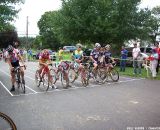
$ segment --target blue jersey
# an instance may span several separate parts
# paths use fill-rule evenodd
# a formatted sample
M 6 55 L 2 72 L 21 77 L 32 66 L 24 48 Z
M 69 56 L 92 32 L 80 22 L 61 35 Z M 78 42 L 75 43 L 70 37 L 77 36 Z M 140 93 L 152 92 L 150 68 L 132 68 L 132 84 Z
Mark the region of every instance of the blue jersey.
M 91 55 L 93 59 L 98 62 L 99 55 L 100 56 L 101 56 L 100 52 L 95 49 L 93 49 L 90 54 L 90 57 Z
M 107 51 L 104 52 L 105 60 L 106 63 L 110 63 L 111 59 L 111 52 Z

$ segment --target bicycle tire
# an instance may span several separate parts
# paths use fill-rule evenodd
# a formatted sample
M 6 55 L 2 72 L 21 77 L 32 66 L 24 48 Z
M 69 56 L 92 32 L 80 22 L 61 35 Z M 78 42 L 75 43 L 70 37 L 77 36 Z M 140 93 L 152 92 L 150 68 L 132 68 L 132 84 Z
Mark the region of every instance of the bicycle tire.
M 119 74 L 117 70 L 113 68 L 113 69 L 110 70 L 109 74 L 112 80 L 112 81 L 117 82 L 119 79 Z M 116 75 L 116 77 L 113 76 Z
M 83 71 L 85 72 L 81 71 L 81 81 L 83 86 L 86 87 L 89 85 L 89 74 L 87 70 L 85 70 Z
M 98 70 L 98 74 L 102 81 L 102 82 L 106 82 L 108 78 L 105 68 L 99 68 Z
M 37 87 L 39 87 L 41 83 L 40 84 L 40 79 L 38 69 L 35 74 L 35 82 Z
M 61 72 L 60 71 L 61 81 L 63 88 L 67 89 L 69 85 L 69 79 L 68 81 L 64 78 L 64 74 L 65 73 Z
M 49 88 L 49 79 L 48 74 L 45 73 L 42 79 L 43 85 L 40 86 L 41 89 L 47 91 Z
M 18 74 L 17 72 L 19 85 L 18 89 L 20 89 L 21 88 L 23 93 L 25 93 L 25 81 L 22 81 L 21 75 L 20 74 L 20 70 L 18 68 Z
M 17 128 L 15 124 L 11 118 L 5 114 L 1 112 L 0 113 L 0 118 L 1 116 L 2 120 L 6 120 L 4 121 L 9 125 L 8 128 L 9 126 L 11 127 L 6 129 L 17 130 Z M 0 127 L 0 129 L 1 129 L 1 128 Z
M 71 83 L 74 83 L 77 78 L 77 75 L 74 69 L 69 69 L 68 73 L 69 77 L 68 75 L 69 79 L 70 84 Z
M 52 80 L 52 85 L 56 83 L 58 79 L 58 75 L 55 71 L 54 69 L 50 69 L 50 71 L 51 77 L 53 81 Z

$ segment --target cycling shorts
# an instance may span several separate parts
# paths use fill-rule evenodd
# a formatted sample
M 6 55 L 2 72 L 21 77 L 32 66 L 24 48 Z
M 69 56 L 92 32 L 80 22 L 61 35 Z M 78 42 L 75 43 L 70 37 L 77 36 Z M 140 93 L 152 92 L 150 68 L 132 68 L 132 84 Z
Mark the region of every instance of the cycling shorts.
M 18 59 L 16 62 L 11 62 L 12 67 L 16 67 L 20 66 Z

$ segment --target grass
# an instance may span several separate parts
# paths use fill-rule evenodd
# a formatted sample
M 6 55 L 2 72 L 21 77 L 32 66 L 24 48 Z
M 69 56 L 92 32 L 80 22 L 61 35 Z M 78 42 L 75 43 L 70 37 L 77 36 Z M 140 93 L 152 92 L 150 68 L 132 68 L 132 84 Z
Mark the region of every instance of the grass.
M 151 77 L 151 73 L 149 77 L 147 77 L 147 73 L 145 69 L 143 67 L 141 71 L 142 71 L 141 75 L 137 75 L 139 74 L 135 75 L 133 73 L 133 67 L 126 67 L 126 68 L 125 72 L 120 72 L 119 70 L 121 69 L 118 67 L 117 66 L 117 70 L 118 70 L 121 76 L 122 75 L 133 77 L 135 77 L 139 78 L 137 77 L 141 78 L 154 79 Z M 155 79 L 157 80 L 160 80 L 160 71 Z

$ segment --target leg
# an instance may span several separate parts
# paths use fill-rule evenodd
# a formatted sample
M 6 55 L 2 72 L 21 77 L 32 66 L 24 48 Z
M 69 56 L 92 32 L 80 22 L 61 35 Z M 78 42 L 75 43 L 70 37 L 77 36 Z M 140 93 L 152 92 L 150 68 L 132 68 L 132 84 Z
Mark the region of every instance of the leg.
M 10 91 L 15 91 L 15 81 L 16 81 L 15 77 L 15 73 L 11 70 L 10 69 L 11 79 L 12 87 Z
M 158 60 L 157 66 L 156 69 L 157 74 L 159 72 L 159 68 L 160 60 Z
M 137 74 L 137 61 L 135 60 L 133 60 L 133 69 L 134 67 L 133 73 L 136 74 Z

